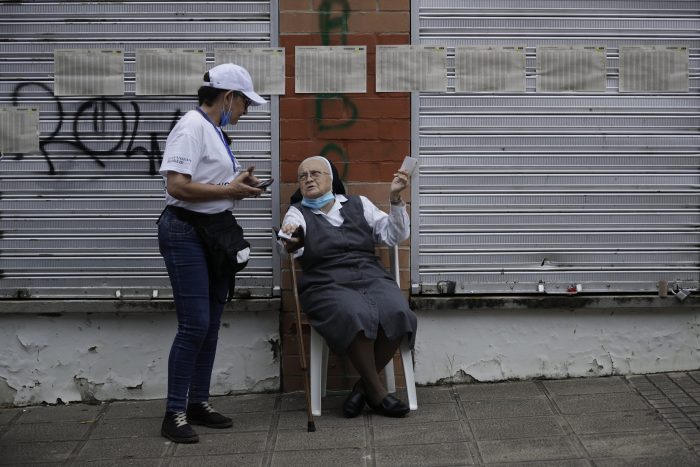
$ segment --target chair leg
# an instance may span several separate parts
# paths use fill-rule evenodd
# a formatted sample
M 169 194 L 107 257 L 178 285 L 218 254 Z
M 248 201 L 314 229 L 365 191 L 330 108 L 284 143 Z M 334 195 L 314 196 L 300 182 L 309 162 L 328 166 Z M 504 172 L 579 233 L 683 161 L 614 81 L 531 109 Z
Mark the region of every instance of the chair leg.
M 395 375 L 394 370 L 393 359 L 391 359 L 384 368 L 385 382 L 387 391 L 392 394 L 396 392 L 395 381 Z
M 321 416 L 322 371 L 325 372 L 325 366 L 323 363 L 323 354 L 325 343 L 322 337 L 311 327 L 310 336 L 310 366 L 309 371 L 312 414 L 315 416 Z
M 328 366 L 329 352 L 329 348 L 325 340 L 321 338 L 322 344 L 322 359 L 321 366 L 321 396 L 325 397 L 327 393 L 327 382 Z
M 417 410 L 418 407 L 413 364 L 413 359 L 411 350 L 408 346 L 408 342 L 404 339 L 401 344 L 400 348 L 401 354 L 405 377 L 406 386 L 410 410 Z

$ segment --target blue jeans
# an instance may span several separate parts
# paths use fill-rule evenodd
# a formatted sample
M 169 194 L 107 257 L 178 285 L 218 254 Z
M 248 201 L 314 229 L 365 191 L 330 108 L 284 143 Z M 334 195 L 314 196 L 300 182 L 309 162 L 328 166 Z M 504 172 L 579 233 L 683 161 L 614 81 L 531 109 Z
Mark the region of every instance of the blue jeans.
M 224 305 L 215 297 L 225 297 L 228 289 L 228 279 L 224 277 L 210 282 L 204 250 L 199 237 L 190 224 L 179 219 L 171 212 L 166 210 L 159 221 L 158 226 L 159 248 L 165 262 L 172 286 L 178 322 L 177 334 L 171 347 L 168 364 L 168 390 L 166 411 L 185 411 L 188 403 L 208 401 L 211 376 L 216 350 L 221 317 Z

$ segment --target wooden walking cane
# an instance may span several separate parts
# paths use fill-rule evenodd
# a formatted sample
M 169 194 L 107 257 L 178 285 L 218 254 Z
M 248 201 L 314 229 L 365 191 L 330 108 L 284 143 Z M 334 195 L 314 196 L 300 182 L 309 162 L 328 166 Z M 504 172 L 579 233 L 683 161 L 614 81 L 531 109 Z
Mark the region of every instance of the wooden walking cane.
M 310 397 L 309 378 L 305 352 L 303 340 L 301 318 L 301 310 L 298 293 L 295 266 L 295 261 L 293 253 L 289 253 L 290 266 L 292 273 L 293 284 L 292 284 L 295 302 L 296 314 L 297 336 L 300 358 L 300 363 L 303 375 L 308 420 L 307 427 L 308 432 L 316 432 L 313 416 Z

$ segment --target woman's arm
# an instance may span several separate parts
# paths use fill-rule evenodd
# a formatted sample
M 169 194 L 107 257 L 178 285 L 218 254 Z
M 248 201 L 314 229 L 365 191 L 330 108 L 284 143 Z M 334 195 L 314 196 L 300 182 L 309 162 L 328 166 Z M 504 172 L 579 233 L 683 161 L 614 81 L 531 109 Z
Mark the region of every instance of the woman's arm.
M 232 181 L 225 185 L 216 185 L 193 182 L 190 175 L 180 173 L 172 171 L 168 171 L 167 176 L 167 190 L 170 195 L 180 200 L 190 202 L 196 202 L 221 199 L 240 199 L 259 196 L 263 191 L 247 184 L 254 183 L 256 179 L 252 174 L 252 167 L 247 170 L 243 171 Z
M 390 210 L 389 215 L 380 210 L 370 201 L 365 197 L 361 196 L 363 204 L 365 218 L 373 232 L 375 243 L 381 243 L 393 247 L 410 236 L 410 222 L 404 203 L 399 194 L 408 186 L 408 175 L 402 171 L 398 171 L 394 176 L 390 188 Z

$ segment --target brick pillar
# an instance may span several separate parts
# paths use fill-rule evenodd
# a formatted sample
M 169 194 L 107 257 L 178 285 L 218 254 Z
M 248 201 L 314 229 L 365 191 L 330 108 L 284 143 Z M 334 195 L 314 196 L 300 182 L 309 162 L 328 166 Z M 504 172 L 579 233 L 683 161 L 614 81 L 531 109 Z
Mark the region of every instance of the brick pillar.
M 322 154 L 334 162 L 347 186 L 349 193 L 365 195 L 382 209 L 388 210 L 389 186 L 393 173 L 399 168 L 404 156 L 410 154 L 410 93 L 375 93 L 375 45 L 410 44 L 410 0 L 279 0 L 280 45 L 286 48 L 286 94 L 280 98 L 281 215 L 287 211 L 290 195 L 297 189 L 296 173 L 299 162 L 309 156 Z M 316 46 L 321 45 L 367 45 L 367 92 L 363 94 L 347 94 L 328 96 L 294 93 L 294 46 Z M 298 353 L 295 314 L 289 262 L 284 259 L 282 267 L 282 314 L 280 320 L 282 340 L 282 384 L 284 392 L 303 389 Z M 328 373 L 328 389 L 348 388 L 357 379 L 348 360 L 331 354 Z M 401 246 L 402 289 L 409 288 L 409 243 Z M 304 339 L 308 357 L 308 324 L 304 323 Z M 403 374 L 398 357 L 395 364 L 397 375 Z M 387 261 L 386 248 L 377 252 Z M 401 196 L 410 201 L 409 188 Z

